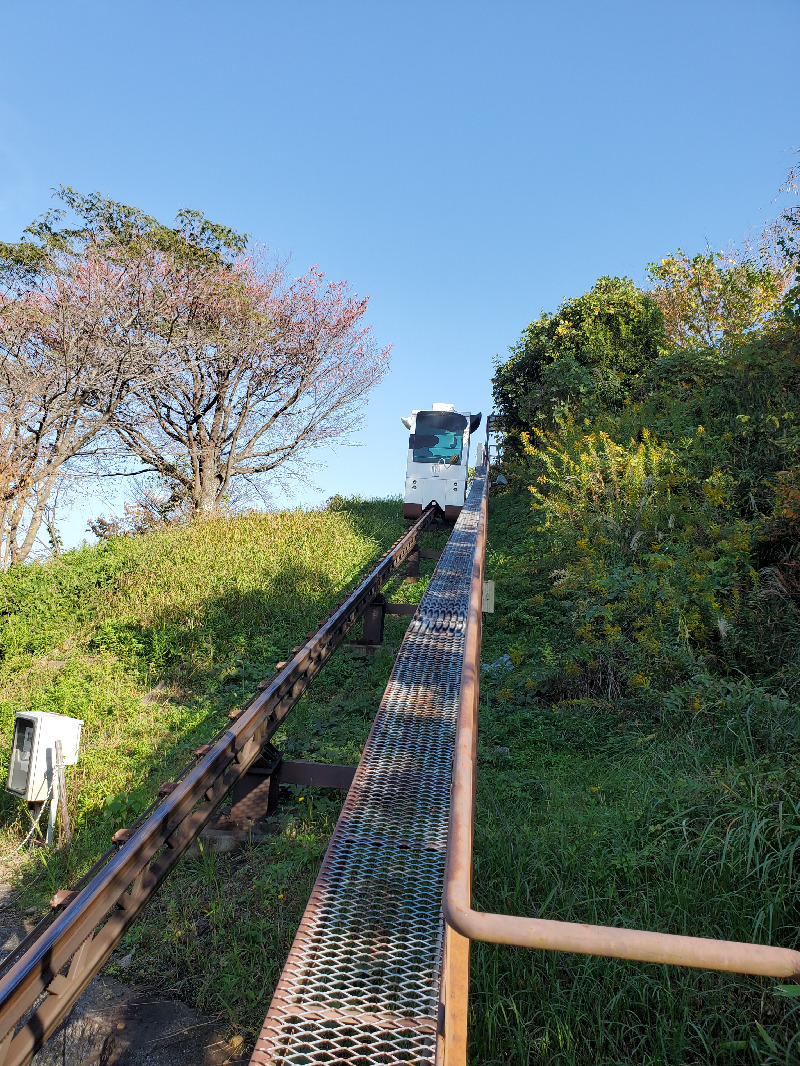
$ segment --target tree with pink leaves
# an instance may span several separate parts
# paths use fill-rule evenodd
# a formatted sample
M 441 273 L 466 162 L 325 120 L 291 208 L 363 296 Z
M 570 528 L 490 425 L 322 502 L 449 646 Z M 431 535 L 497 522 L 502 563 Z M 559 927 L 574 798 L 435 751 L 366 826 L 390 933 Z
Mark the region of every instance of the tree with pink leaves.
M 158 280 L 173 300 L 173 314 L 148 326 L 158 373 L 141 379 L 114 418 L 114 429 L 128 450 L 168 486 L 175 506 L 188 502 L 194 512 L 212 512 L 242 484 L 258 489 L 268 475 L 302 475 L 311 449 L 346 438 L 358 424 L 367 395 L 387 371 L 389 350 L 376 347 L 369 327 L 363 323 L 368 301 L 351 296 L 345 283 L 329 282 L 316 267 L 300 278 L 287 278 L 285 269 L 249 255 L 211 272 L 162 261 L 165 277 Z
M 152 363 L 148 337 L 140 325 L 146 297 L 147 264 L 141 259 L 121 259 L 89 242 L 78 253 L 62 247 L 50 260 L 48 267 L 33 275 L 7 278 L 0 291 L 0 566 L 28 559 L 65 479 L 96 470 L 115 413 L 135 382 L 145 379 Z
M 191 211 L 181 211 L 170 228 L 132 207 L 62 187 L 58 195 L 79 222 L 73 229 L 64 224 L 65 211 L 50 212 L 26 230 L 21 242 L 0 247 L 0 566 L 27 559 L 60 485 L 78 473 L 153 474 L 168 494 L 159 502 L 164 512 L 209 513 L 243 487 L 258 488 L 277 473 L 302 477 L 313 448 L 346 439 L 359 422 L 368 394 L 388 369 L 388 349 L 377 347 L 364 320 L 368 302 L 351 294 L 345 283 L 327 281 L 316 267 L 300 278 L 291 278 L 283 265 L 246 252 L 247 237 Z

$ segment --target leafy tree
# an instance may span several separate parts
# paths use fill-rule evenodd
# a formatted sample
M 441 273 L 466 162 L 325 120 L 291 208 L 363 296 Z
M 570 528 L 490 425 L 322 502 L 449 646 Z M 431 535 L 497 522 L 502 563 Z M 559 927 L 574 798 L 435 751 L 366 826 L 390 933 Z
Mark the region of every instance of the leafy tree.
M 230 266 L 234 257 L 247 247 L 248 235 L 209 220 L 200 212 L 188 209 L 179 210 L 172 228 L 163 224 L 139 209 L 104 198 L 97 192 L 85 195 L 68 186 L 60 186 L 55 193 L 56 198 L 64 204 L 78 224 L 71 226 L 63 224 L 69 213 L 63 208 L 51 209 L 25 229 L 22 240 L 17 243 L 0 242 L 0 266 L 5 276 L 32 283 L 57 273 L 62 269 L 64 253 L 78 257 L 90 249 L 106 253 L 115 260 L 132 260 L 155 253 L 198 267 L 216 268 L 222 265 Z
M 565 301 L 555 314 L 543 313 L 524 331 L 518 344 L 510 349 L 511 359 L 497 366 L 493 380 L 495 404 L 506 431 L 519 432 L 538 422 L 547 422 L 566 412 L 591 411 L 598 406 L 622 406 L 637 378 L 657 357 L 664 341 L 663 314 L 652 296 L 640 290 L 627 278 L 601 277 L 589 292 L 578 298 Z
M 162 275 L 152 283 L 169 295 L 169 314 L 147 326 L 154 354 L 153 373 L 136 382 L 127 401 L 115 414 L 114 429 L 127 450 L 170 489 L 167 510 L 188 506 L 191 512 L 212 512 L 243 482 L 256 490 L 266 474 L 302 475 L 310 449 L 346 437 L 358 423 L 366 396 L 388 369 L 388 349 L 378 349 L 363 321 L 368 301 L 351 296 L 345 283 L 329 282 L 316 267 L 302 278 L 289 279 L 280 265 L 266 265 L 255 257 L 239 258 L 231 269 L 207 270 L 166 258 L 158 264 Z
M 328 282 L 317 268 L 293 280 L 279 264 L 268 265 L 245 252 L 248 237 L 192 211 L 182 210 L 168 227 L 136 208 L 63 187 L 56 193 L 65 207 L 50 211 L 26 229 L 18 244 L 0 243 L 0 563 L 21 562 L 30 554 L 56 492 L 67 476 L 99 472 L 97 464 L 123 452 L 123 473 L 130 475 L 133 456 L 169 487 L 164 511 L 212 511 L 241 483 L 252 486 L 278 468 L 300 475 L 307 450 L 344 437 L 356 426 L 366 395 L 388 369 L 388 349 L 378 349 L 363 321 L 368 301 L 351 296 L 345 283 Z
M 648 266 L 649 275 L 656 283 L 652 294 L 664 313 L 666 339 L 670 345 L 684 348 L 709 347 L 733 347 L 743 344 L 747 337 L 765 326 L 780 309 L 782 296 L 788 284 L 787 272 L 761 260 L 748 249 L 727 253 L 708 250 L 690 257 L 679 249 L 674 254 Z
M 20 243 L 0 243 L 0 566 L 28 559 L 44 522 L 51 523 L 50 507 L 65 479 L 97 470 L 97 464 L 107 453 L 111 423 L 132 388 L 156 374 L 160 348 L 154 344 L 153 323 L 163 323 L 170 313 L 172 293 L 153 281 L 161 279 L 164 262 L 180 263 L 199 273 L 232 269 L 232 258 L 242 250 L 247 239 L 188 210 L 180 213 L 173 228 L 163 226 L 137 209 L 103 199 L 97 193 L 85 197 L 66 187 L 57 194 L 79 224 L 66 225 L 67 210 L 53 209 L 27 228 Z

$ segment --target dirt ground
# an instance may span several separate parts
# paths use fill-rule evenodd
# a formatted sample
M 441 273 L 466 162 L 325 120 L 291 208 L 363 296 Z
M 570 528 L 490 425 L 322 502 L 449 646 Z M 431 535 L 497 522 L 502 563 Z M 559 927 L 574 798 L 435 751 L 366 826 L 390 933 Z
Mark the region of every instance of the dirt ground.
M 248 1060 L 250 1047 L 234 1038 L 230 1043 L 218 1018 L 201 1015 L 181 1002 L 101 974 L 89 985 L 67 1018 L 33 1060 L 34 1066 L 215 1066 Z M 0 961 L 18 944 L 31 926 L 14 908 L 12 892 L 8 886 L 0 885 Z

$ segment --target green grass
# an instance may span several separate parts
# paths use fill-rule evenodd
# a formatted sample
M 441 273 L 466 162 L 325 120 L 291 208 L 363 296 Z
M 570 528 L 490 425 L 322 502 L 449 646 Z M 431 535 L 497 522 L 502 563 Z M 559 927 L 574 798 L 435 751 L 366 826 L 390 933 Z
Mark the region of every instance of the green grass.
M 224 518 L 137 538 L 123 538 L 67 555 L 45 566 L 36 564 L 0 575 L 0 610 L 5 616 L 0 648 L 0 728 L 8 736 L 15 711 L 48 709 L 84 719 L 80 764 L 71 772 L 70 795 L 78 835 L 76 853 L 91 852 L 108 838 L 108 823 L 128 813 L 116 806 L 110 820 L 106 803 L 112 797 L 126 797 L 130 808 L 146 803 L 164 776 L 187 760 L 189 750 L 215 733 L 229 709 L 243 702 L 306 632 L 315 627 L 350 584 L 403 531 L 396 501 L 353 505 L 348 510 L 297 512 Z M 1 809 L 6 823 L 18 805 L 6 795 Z
M 525 685 L 546 658 L 568 660 L 575 644 L 571 616 L 547 592 L 550 576 L 519 560 L 546 559 L 544 545 L 530 529 L 528 499 L 511 491 L 491 501 L 489 575 L 497 580 L 497 614 L 487 617 L 482 658 L 487 663 L 510 651 L 516 666 L 506 677 L 483 679 L 474 881 L 475 905 L 487 910 L 565 920 L 798 946 L 797 862 L 800 843 L 800 709 L 795 702 L 740 675 L 712 678 L 697 665 L 697 673 L 664 692 L 604 693 L 602 683 L 581 697 L 581 678 L 552 678 L 549 694 L 539 679 Z M 776 981 L 488 945 L 473 946 L 470 1061 L 476 1064 L 711 1064 L 800 1062 L 797 999 L 783 995 Z
M 2 878 L 15 881 L 23 891 L 20 906 L 45 912 L 52 892 L 73 882 L 105 850 L 115 829 L 130 822 L 154 797 L 156 788 L 189 760 L 191 750 L 217 732 L 230 709 L 247 701 L 255 688 L 406 529 L 399 501 L 339 501 L 329 510 L 224 518 L 72 552 L 46 565 L 33 564 L 0 575 L 0 610 L 4 621 L 0 643 L 0 731 L 9 737 L 15 711 L 52 710 L 84 718 L 80 762 L 68 772 L 69 803 L 77 834 L 70 854 L 37 850 L 6 863 Z M 338 791 L 292 787 L 275 826 L 275 838 L 229 857 L 203 852 L 184 858 L 111 958 L 108 971 L 177 995 L 202 1010 L 222 1013 L 234 1030 L 251 1035 L 259 1030 L 344 797 Z M 357 762 L 408 620 L 387 616 L 384 649 L 368 660 L 340 648 L 273 739 L 289 757 L 344 763 Z M 22 840 L 26 817 L 15 798 L 0 792 L 0 855 Z M 417 602 L 434 565 L 423 561 L 420 583 L 404 583 L 402 571 L 383 589 L 390 599 Z M 428 533 L 422 546 L 441 547 L 445 537 Z M 8 773 L 4 751 L 0 774 Z

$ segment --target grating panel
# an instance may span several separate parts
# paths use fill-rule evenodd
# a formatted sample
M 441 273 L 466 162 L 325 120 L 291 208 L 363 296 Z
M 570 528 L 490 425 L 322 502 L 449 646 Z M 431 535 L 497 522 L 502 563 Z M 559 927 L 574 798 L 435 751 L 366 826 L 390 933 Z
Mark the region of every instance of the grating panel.
M 483 478 L 478 476 L 402 644 L 358 767 L 250 1063 L 279 1066 L 433 1063 L 435 1058 L 443 947 L 442 898 L 458 693 L 464 647 L 464 637 Z

